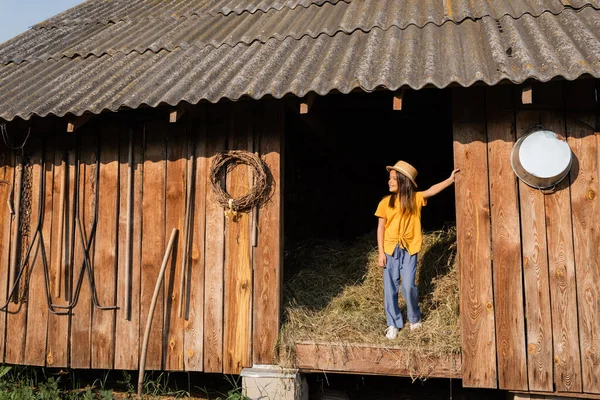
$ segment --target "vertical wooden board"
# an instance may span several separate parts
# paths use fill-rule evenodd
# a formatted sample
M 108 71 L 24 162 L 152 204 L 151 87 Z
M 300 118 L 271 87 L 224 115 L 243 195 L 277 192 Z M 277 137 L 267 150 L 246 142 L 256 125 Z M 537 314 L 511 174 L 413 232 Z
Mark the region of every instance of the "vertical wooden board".
M 484 92 L 483 88 L 453 89 L 453 115 L 454 161 L 455 167 L 462 169 L 456 180 L 456 209 L 457 239 L 460 281 L 460 307 L 461 311 L 463 386 L 468 387 L 497 388 L 497 380 L 495 335 L 494 304 L 492 288 L 490 217 L 486 127 L 485 125 Z
M 116 305 L 116 279 L 117 253 L 119 164 L 119 131 L 118 124 L 106 121 L 102 129 L 100 156 L 100 167 L 99 180 L 97 184 L 98 195 L 98 222 L 93 263 L 97 299 L 100 307 L 108 307 Z M 99 369 L 112 369 L 114 364 L 115 339 L 114 335 L 116 310 L 105 310 L 94 307 L 92 317 L 91 344 L 92 357 L 91 362 L 92 368 Z
M 179 316 L 179 307 L 181 299 L 180 284 L 183 271 L 184 250 L 185 246 L 184 242 L 186 237 L 185 231 L 186 197 L 186 173 L 187 167 L 186 154 L 186 131 L 184 126 L 180 123 L 170 126 L 167 137 L 166 196 L 166 232 L 170 232 L 174 229 L 178 229 L 179 233 L 178 239 L 171 254 L 165 276 L 165 306 L 164 330 L 165 336 L 163 345 L 164 359 L 164 368 L 172 371 L 183 370 L 183 341 L 184 319 Z
M 185 316 L 184 345 L 184 359 L 186 371 L 203 371 L 204 303 L 205 267 L 205 253 L 204 246 L 205 240 L 207 181 L 206 177 L 208 172 L 207 155 L 206 120 L 202 114 L 202 119 L 193 120 L 189 135 L 190 139 L 188 151 L 194 152 L 195 163 L 194 202 L 192 216 L 192 224 L 190 251 L 190 266 L 187 278 L 187 291 L 189 295 L 186 300 L 189 310 Z
M 65 294 L 65 284 L 68 278 L 65 272 L 68 264 L 69 247 L 67 239 L 69 235 L 68 224 L 70 220 L 68 213 L 71 196 L 69 192 L 70 186 L 70 170 L 67 143 L 71 141 L 72 135 L 67 138 L 63 132 L 56 132 L 56 145 L 54 165 L 54 176 L 52 212 L 52 233 L 50 243 L 51 253 L 50 268 L 53 278 L 52 292 L 54 304 L 67 305 Z M 69 315 L 60 315 L 49 312 L 48 323 L 46 358 L 46 365 L 50 367 L 66 367 L 68 361 L 67 357 L 68 343 Z M 62 312 L 67 310 L 57 308 L 56 312 Z
M 74 286 L 77 286 L 82 272 L 83 276 L 78 297 L 72 311 L 70 339 L 70 368 L 91 368 L 91 320 L 92 316 L 91 287 L 84 267 L 85 257 L 85 250 L 89 236 L 93 233 L 92 229 L 95 216 L 94 209 L 96 201 L 95 192 L 97 188 L 96 163 L 98 155 L 98 132 L 96 127 L 86 126 L 80 133 L 80 143 L 78 147 L 79 167 L 79 182 L 76 182 L 79 197 L 76 206 L 74 221 L 75 226 L 74 231 Z M 94 245 L 93 241 L 89 249 L 89 261 L 93 263 Z
M 204 248 L 205 255 L 204 324 L 204 372 L 223 372 L 223 316 L 224 240 L 225 224 L 223 207 L 219 203 L 212 188 L 209 184 L 210 167 L 213 159 L 217 154 L 225 149 L 229 121 L 225 117 L 225 113 L 222 105 L 209 105 L 207 111 L 208 116 L 207 133 L 207 168 L 205 178 L 208 186 L 206 200 L 206 238 Z
M 486 89 L 488 154 L 490 190 L 493 273 L 499 389 L 528 390 L 527 373 L 527 359 L 525 349 L 525 334 L 522 282 L 520 229 L 519 222 L 517 182 L 510 163 L 510 154 L 515 141 L 514 116 L 512 109 L 512 86 L 499 86 Z
M 581 392 L 582 388 L 581 377 L 581 366 L 579 346 L 579 341 L 573 339 L 578 337 L 576 283 L 573 248 L 573 235 L 571 219 L 570 180 L 568 176 L 557 186 L 555 193 L 545 195 L 546 230 L 548 254 L 549 281 L 551 300 L 554 364 L 554 378 L 555 390 L 561 392 Z M 564 138 L 566 137 L 563 114 L 550 111 L 540 111 L 540 121 L 543 126 Z
M 242 368 L 250 366 L 251 332 L 251 315 L 252 277 L 250 231 L 250 213 L 246 211 L 226 218 L 225 271 L 225 287 L 224 306 L 225 310 L 224 321 L 224 373 L 239 374 Z M 232 130 L 230 140 L 230 149 L 237 150 L 248 150 L 248 135 L 253 133 L 248 131 L 248 120 L 250 116 L 245 104 L 241 103 L 232 106 Z M 227 175 L 227 191 L 235 200 L 249 192 L 249 166 L 241 164 L 233 168 Z
M 567 131 L 568 141 L 576 160 L 575 167 L 571 167 L 571 193 L 575 263 L 576 268 L 580 346 L 582 367 L 582 383 L 584 392 L 600 393 L 600 255 L 599 247 L 600 235 L 598 168 L 598 153 L 597 140 L 592 129 L 595 125 L 597 119 L 593 113 L 576 113 L 568 112 L 567 117 Z
M 27 299 L 28 305 L 25 354 L 25 363 L 29 365 L 44 366 L 46 357 L 47 325 L 49 312 L 46 297 L 46 288 L 45 281 L 46 277 L 44 268 L 49 268 L 52 257 L 51 250 L 51 240 L 52 226 L 54 158 L 55 160 L 54 137 L 44 137 L 42 147 L 43 161 L 40 166 L 44 181 L 41 190 L 43 190 L 43 203 L 40 208 L 41 216 L 41 225 L 37 240 L 32 253 L 33 266 L 30 272 Z M 34 180 L 35 193 L 40 189 L 40 184 Z M 38 225 L 36 220 L 33 225 Z
M 15 237 L 17 228 L 21 230 L 21 240 L 17 246 L 20 250 L 17 254 L 17 270 L 20 268 L 28 248 L 33 239 L 38 219 L 39 180 L 42 173 L 42 164 L 41 141 L 38 136 L 28 141 L 23 159 L 23 187 L 27 188 L 21 192 L 26 193 L 21 202 L 21 220 L 12 224 L 11 236 L 13 241 Z M 26 362 L 25 355 L 28 303 L 26 298 L 27 294 L 24 290 L 24 284 L 28 279 L 29 272 L 34 264 L 33 250 L 17 288 L 18 298 L 17 304 L 11 301 L 8 307 L 5 362 L 11 364 L 22 364 Z M 30 233 L 24 233 L 22 229 L 26 229 Z M 11 284 L 8 289 L 11 290 Z M 15 187 L 15 191 L 19 189 Z
M 552 355 L 552 335 L 547 253 L 544 196 L 540 190 L 532 188 L 523 182 L 519 181 L 523 268 L 526 308 L 528 369 L 530 390 L 540 390 L 551 391 L 553 382 Z M 516 119 L 517 131 L 517 138 L 523 136 L 529 128 L 540 123 L 538 110 L 517 111 Z
M 166 167 L 166 124 L 162 121 L 153 121 L 145 124 L 145 142 L 143 171 L 144 189 L 143 202 L 141 292 L 140 297 L 140 334 L 142 338 L 149 316 L 150 307 L 155 287 L 166 248 L 165 241 L 165 189 Z M 164 285 L 163 281 L 152 318 L 152 324 L 148 342 L 145 369 L 150 370 L 158 370 L 162 368 L 162 356 Z
M 121 135 L 119 176 L 120 188 L 120 195 L 119 230 L 118 234 L 119 242 L 118 269 L 117 302 L 119 308 L 117 312 L 115 348 L 115 369 L 123 369 L 130 370 L 138 368 L 139 358 L 140 336 L 140 282 L 142 246 L 142 230 L 143 160 L 143 130 L 135 129 L 132 134 L 133 145 L 132 152 L 132 166 L 129 172 L 129 132 Z M 128 177 L 130 172 L 133 174 L 132 203 L 130 220 L 132 224 L 131 244 L 127 243 L 128 205 Z M 130 283 L 129 298 L 126 298 L 126 287 L 128 268 L 130 268 Z M 129 244 L 131 255 L 131 265 L 127 266 L 126 248 Z M 130 316 L 125 316 L 128 301 L 131 308 Z
M 0 148 L 0 180 L 7 183 L 0 183 L 0 265 L 3 266 L 0 270 L 0 304 L 4 305 L 7 299 L 8 273 L 8 267 L 10 260 L 11 226 L 14 218 L 8 204 L 15 197 L 11 195 L 14 183 L 14 154 L 5 145 Z M 6 334 L 6 312 L 0 311 L 0 360 L 4 361 Z
M 282 293 L 282 287 L 280 283 L 282 275 L 283 261 L 282 247 L 283 237 L 283 209 L 282 162 L 284 127 L 282 104 L 273 101 L 265 104 L 265 111 L 261 111 L 257 122 L 260 126 L 255 136 L 259 142 L 259 155 L 267 165 L 272 177 L 271 195 L 268 202 L 260 206 L 258 218 L 258 238 L 253 260 L 254 273 L 253 322 L 253 364 L 275 364 L 275 346 L 279 335 Z

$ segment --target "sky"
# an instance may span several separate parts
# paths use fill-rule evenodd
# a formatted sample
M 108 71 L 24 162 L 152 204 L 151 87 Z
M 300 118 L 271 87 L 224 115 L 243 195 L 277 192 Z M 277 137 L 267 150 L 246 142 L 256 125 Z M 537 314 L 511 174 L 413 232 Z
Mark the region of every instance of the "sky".
M 32 26 L 44 20 L 65 10 L 83 2 L 83 0 L 0 0 L 0 44 L 19 34 L 27 30 Z

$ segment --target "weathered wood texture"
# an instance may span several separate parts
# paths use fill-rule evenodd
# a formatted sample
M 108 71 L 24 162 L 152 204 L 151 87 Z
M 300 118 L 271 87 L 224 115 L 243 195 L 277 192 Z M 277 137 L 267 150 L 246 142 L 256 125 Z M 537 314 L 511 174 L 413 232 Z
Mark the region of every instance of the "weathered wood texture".
M 9 313 L 0 314 L 1 347 L 7 363 L 60 367 L 134 370 L 139 367 L 141 329 L 146 323 L 159 269 L 167 244 L 165 233 L 176 227 L 181 233 L 173 250 L 154 315 L 146 362 L 146 370 L 199 371 L 236 374 L 256 360 L 273 363 L 281 309 L 282 226 L 281 165 L 283 126 L 281 103 L 274 102 L 255 116 L 247 103 L 199 106 L 171 125 L 157 113 L 100 116 L 73 133 L 65 133 L 61 122 L 35 129 L 44 135 L 32 135 L 24 151 L 22 211 L 18 230 L 7 200 L 16 201 L 13 191 L 18 153 L 0 146 L 0 189 L 0 262 L 9 266 L 16 231 L 22 232 L 15 248 L 18 268 L 34 238 L 40 209 L 43 213 L 38 236 L 17 294 L 18 301 L 9 303 Z M 223 205 L 216 201 L 209 179 L 212 158 L 224 149 L 257 151 L 270 168 L 274 184 L 271 201 L 259 208 L 257 238 L 252 235 L 254 213 L 245 211 L 226 221 Z M 244 195 L 253 183 L 251 167 L 240 165 L 227 173 L 222 186 L 235 198 Z M 0 275 L 0 297 L 6 299 L 10 270 L 3 268 Z M 54 315 L 47 306 L 46 282 L 49 286 L 49 301 L 67 315 Z M 184 243 L 188 197 L 190 203 L 188 246 Z M 41 238 L 45 247 L 46 264 L 39 243 Z M 256 285 L 253 278 L 255 266 L 260 280 Z M 45 183 L 40 197 L 40 177 Z M 258 118 L 266 119 L 257 130 Z M 260 344 L 253 350 L 253 340 Z
M 225 221 L 223 209 L 216 199 L 212 188 L 206 195 L 206 237 L 204 245 L 205 256 L 204 323 L 204 372 L 221 372 L 223 368 L 223 316 L 224 242 Z M 208 115 L 207 132 L 207 161 L 208 167 L 205 172 L 204 180 L 209 181 L 210 167 L 212 161 L 217 154 L 225 149 L 229 120 L 224 108 L 218 106 Z
M 521 231 L 523 251 L 523 271 L 525 295 L 525 313 L 527 321 L 526 331 L 527 335 L 527 355 L 530 390 L 551 390 L 552 380 L 552 353 L 550 303 L 548 280 L 548 270 L 544 200 L 544 194 L 539 190 L 519 181 L 521 221 Z M 526 110 L 517 112 L 516 121 L 517 139 L 524 135 L 532 126 L 539 125 L 539 112 Z
M 73 300 L 74 306 L 71 321 L 70 365 L 74 368 L 91 368 L 91 334 L 92 292 L 91 287 L 88 283 L 89 272 L 86 268 L 86 264 L 92 265 L 95 244 L 89 241 L 89 236 L 94 233 L 94 220 L 96 216 L 94 208 L 96 202 L 97 178 L 97 160 L 99 148 L 99 129 L 95 126 L 86 125 L 82 130 L 81 140 L 78 151 L 78 161 L 75 166 L 79 169 L 78 194 L 76 205 L 74 227 L 75 234 L 74 259 L 74 289 Z M 78 297 L 76 291 L 79 286 Z M 85 251 L 89 246 L 89 252 Z
M 499 389 L 522 389 L 528 389 L 525 344 L 522 271 L 521 266 L 521 244 L 517 181 L 510 164 L 510 154 L 515 140 L 514 115 L 512 108 L 512 86 L 498 86 L 486 89 L 488 154 L 491 210 L 492 250 L 496 329 L 496 337 Z
M 208 173 L 206 128 L 206 107 L 201 107 L 197 117 L 191 121 L 188 138 L 188 154 L 194 154 L 193 177 L 195 183 L 192 187 L 192 207 L 189 260 L 190 266 L 186 275 L 186 290 L 188 294 L 185 299 L 183 312 L 185 317 L 184 334 L 184 366 L 186 371 L 203 371 L 204 339 L 205 275 L 205 263 L 206 257 L 204 247 L 206 239 L 206 199 L 208 186 L 206 177 Z
M 51 245 L 51 259 L 50 268 L 54 277 L 52 294 L 56 304 L 65 305 L 67 291 L 70 286 L 70 277 L 67 272 L 71 262 L 69 255 L 72 248 L 72 234 L 68 228 L 72 220 L 72 195 L 74 174 L 69 161 L 69 155 L 73 153 L 74 142 L 72 136 L 68 137 L 64 134 L 57 133 L 54 168 L 53 202 L 52 213 L 53 217 Z M 48 317 L 46 356 L 46 365 L 54 367 L 66 367 L 68 362 L 69 316 L 50 313 Z
M 481 88 L 455 89 L 454 102 L 455 165 L 463 170 L 457 178 L 457 222 L 461 285 L 461 318 L 463 337 L 463 382 L 465 386 L 494 387 L 495 377 L 486 380 L 484 371 L 494 371 L 490 356 L 497 360 L 498 387 L 502 389 L 578 395 L 600 394 L 600 364 L 598 354 L 600 346 L 600 290 L 599 259 L 600 228 L 599 179 L 600 151 L 597 130 L 598 105 L 594 96 L 594 80 L 583 79 L 573 82 L 551 82 L 537 86 L 537 100 L 531 105 L 521 105 L 519 86 L 486 88 L 487 116 L 473 104 L 474 98 L 481 100 Z M 517 180 L 510 168 L 510 151 L 519 137 L 540 126 L 554 132 L 568 141 L 573 153 L 573 163 L 569 175 L 552 190 L 542 191 Z M 491 228 L 489 241 L 492 251 L 491 273 L 493 277 L 495 321 L 481 324 L 481 295 L 491 283 L 489 279 L 490 263 L 485 256 L 485 243 L 478 245 L 472 232 L 487 232 L 488 220 Z M 481 223 L 475 210 L 486 211 L 486 195 L 479 172 L 488 169 L 491 212 Z M 495 334 L 497 354 L 491 354 L 492 348 L 479 347 L 480 339 Z M 482 125 L 482 117 L 486 123 L 487 131 Z M 512 91 L 512 107 L 509 98 Z
M 275 362 L 274 344 L 277 340 L 279 331 L 279 315 L 281 315 L 282 289 L 282 272 L 280 268 L 283 262 L 283 244 L 281 239 L 283 235 L 283 188 L 282 175 L 278 174 L 283 165 L 282 155 L 284 150 L 280 127 L 283 123 L 283 112 L 275 103 L 269 102 L 265 109 L 260 111 L 260 117 L 255 136 L 259 141 L 258 146 L 261 156 L 268 166 L 270 171 L 274 174 L 273 179 L 280 183 L 273 188 L 269 201 L 259 210 L 257 232 L 251 232 L 251 235 L 258 234 L 260 240 L 257 242 L 253 260 L 254 272 L 253 340 L 253 364 L 270 364 Z
M 136 369 L 138 365 L 140 345 L 140 309 L 142 234 L 143 159 L 143 127 L 128 127 L 127 132 L 121 133 L 120 152 L 119 181 L 120 185 L 119 202 L 119 227 L 118 236 L 119 240 L 117 300 L 118 309 L 116 318 L 115 361 L 115 369 Z
M 460 300 L 463 359 L 462 366 L 464 387 L 497 388 L 496 349 L 493 286 L 492 281 L 490 215 L 488 169 L 486 127 L 484 103 L 485 96 L 483 87 L 469 90 L 458 89 L 453 91 L 453 114 L 454 160 L 455 167 L 461 169 L 461 173 L 456 177 L 456 208 L 457 242 L 459 258 L 460 292 Z
M 600 393 L 600 240 L 599 171 L 598 160 L 599 156 L 598 141 L 595 134 L 597 119 L 597 111 L 591 107 L 595 106 L 593 85 L 585 82 L 576 82 L 566 87 L 565 100 L 568 107 L 590 107 L 587 111 L 580 109 L 567 109 L 566 127 L 568 140 L 576 161 L 575 166 L 571 170 L 571 195 L 575 262 L 577 286 L 580 348 L 581 354 L 583 392 Z
M 40 189 L 40 177 L 43 173 L 42 168 L 43 157 L 42 148 L 42 137 L 37 137 L 30 142 L 32 150 L 22 153 L 18 152 L 16 156 L 16 181 L 20 170 L 22 175 L 21 185 L 15 182 L 15 192 L 20 192 L 21 201 L 16 200 L 14 206 L 16 214 L 20 208 L 20 218 L 16 218 L 12 225 L 11 240 L 11 259 L 14 255 L 17 262 L 9 268 L 15 268 L 14 273 L 16 279 L 19 272 L 24 267 L 20 279 L 9 282 L 9 293 L 15 286 L 15 296 L 12 297 L 7 309 L 6 337 L 5 346 L 5 362 L 12 364 L 24 364 L 26 360 L 25 355 L 27 332 L 28 293 L 26 291 L 31 271 L 35 263 L 35 258 L 33 250 L 27 257 L 27 249 L 35 245 L 33 236 L 38 224 Z M 10 334 L 14 332 L 20 332 L 17 334 Z
M 251 320 L 252 276 L 250 230 L 250 212 L 240 212 L 229 215 L 226 219 L 225 262 L 225 277 L 224 300 L 225 304 L 224 327 L 224 362 L 223 369 L 225 373 L 239 374 L 242 368 L 251 365 Z M 252 151 L 249 145 L 253 133 L 249 121 L 247 105 L 231 114 L 232 122 L 230 126 L 229 149 Z M 246 165 L 240 164 L 232 169 L 227 177 L 226 184 L 227 192 L 234 198 L 239 198 L 248 192 L 250 168 Z
M 25 294 L 27 301 L 27 328 L 25 342 L 25 363 L 31 365 L 44 366 L 46 355 L 46 333 L 48 314 L 46 286 L 45 281 L 50 278 L 48 269 L 50 265 L 51 253 L 52 200 L 53 182 L 54 146 L 53 140 L 43 139 L 42 146 L 41 165 L 33 167 L 36 171 L 33 176 L 40 173 L 44 184 L 37 186 L 42 195 L 36 199 L 37 208 L 35 212 L 35 218 L 32 222 L 32 233 L 36 237 L 32 240 L 34 245 L 31 255 L 32 268 L 26 280 L 28 284 L 28 290 Z
M 93 263 L 97 302 L 102 307 L 113 307 L 116 303 L 116 271 L 118 259 L 118 236 L 119 150 L 119 129 L 112 124 L 102 127 L 101 136 L 100 159 L 98 179 L 96 189 L 98 193 L 98 204 L 97 208 L 98 216 Z M 114 364 L 115 337 L 114 335 L 116 310 L 102 310 L 96 307 L 92 310 L 91 347 L 92 355 L 91 362 L 94 369 L 112 369 Z
M 13 222 L 13 214 L 8 202 L 12 203 L 14 197 L 13 193 L 14 181 L 14 166 L 15 158 L 13 152 L 3 146 L 0 150 L 0 216 L 3 216 L 0 220 L 0 265 L 4 266 L 9 265 L 11 241 L 11 226 Z M 0 270 L 0 304 L 4 305 L 7 298 L 9 272 L 5 267 Z M 7 313 L 0 313 L 0 348 L 1 360 L 4 361 L 6 337 L 6 319 Z
M 577 314 L 576 283 L 573 248 L 573 233 L 571 219 L 571 209 L 570 180 L 567 176 L 564 181 L 560 183 L 555 192 L 545 196 L 546 231 L 548 254 L 549 281 L 551 302 L 553 350 L 554 354 L 554 384 L 557 391 L 564 392 L 582 392 L 579 341 L 573 339 L 578 337 Z M 566 139 L 564 115 L 553 111 L 541 111 L 540 116 L 540 124 Z
M 313 372 L 322 371 L 397 376 L 457 378 L 462 377 L 461 368 L 461 358 L 457 355 L 436 359 L 418 360 L 409 358 L 402 350 L 389 348 L 331 344 L 306 343 L 296 343 L 296 349 L 297 369 Z
M 140 319 L 141 327 L 145 326 L 149 317 L 149 311 L 152 299 L 165 249 L 165 244 L 168 239 L 165 233 L 165 205 L 166 121 L 155 121 L 147 125 L 145 130 L 144 167 L 143 223 L 142 242 L 142 266 L 140 304 Z M 160 370 L 162 366 L 163 319 L 164 303 L 164 285 L 162 285 L 157 300 L 147 348 L 146 365 L 146 370 Z M 174 253 L 178 247 L 174 246 Z

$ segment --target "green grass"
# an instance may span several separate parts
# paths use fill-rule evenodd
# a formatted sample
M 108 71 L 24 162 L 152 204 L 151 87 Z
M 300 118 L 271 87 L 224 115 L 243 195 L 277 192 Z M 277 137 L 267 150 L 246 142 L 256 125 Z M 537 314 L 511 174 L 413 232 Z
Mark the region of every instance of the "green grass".
M 108 400 L 137 399 L 137 371 L 103 370 L 76 370 L 0 364 L 0 400 Z M 145 376 L 142 394 L 144 400 L 190 399 L 203 400 L 248 400 L 242 393 L 241 378 L 236 375 L 173 372 L 149 371 Z

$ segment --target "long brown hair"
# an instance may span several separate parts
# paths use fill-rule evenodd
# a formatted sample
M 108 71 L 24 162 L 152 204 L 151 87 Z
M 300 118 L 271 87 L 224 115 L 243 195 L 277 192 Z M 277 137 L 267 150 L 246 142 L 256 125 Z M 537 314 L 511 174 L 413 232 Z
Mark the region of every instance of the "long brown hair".
M 415 208 L 415 196 L 414 198 L 415 189 L 414 184 L 404 175 L 400 173 L 396 173 L 396 179 L 398 186 L 398 193 L 392 193 L 390 197 L 389 203 L 389 207 L 393 208 L 395 204 L 397 195 L 399 198 L 400 206 L 402 213 L 412 213 Z

